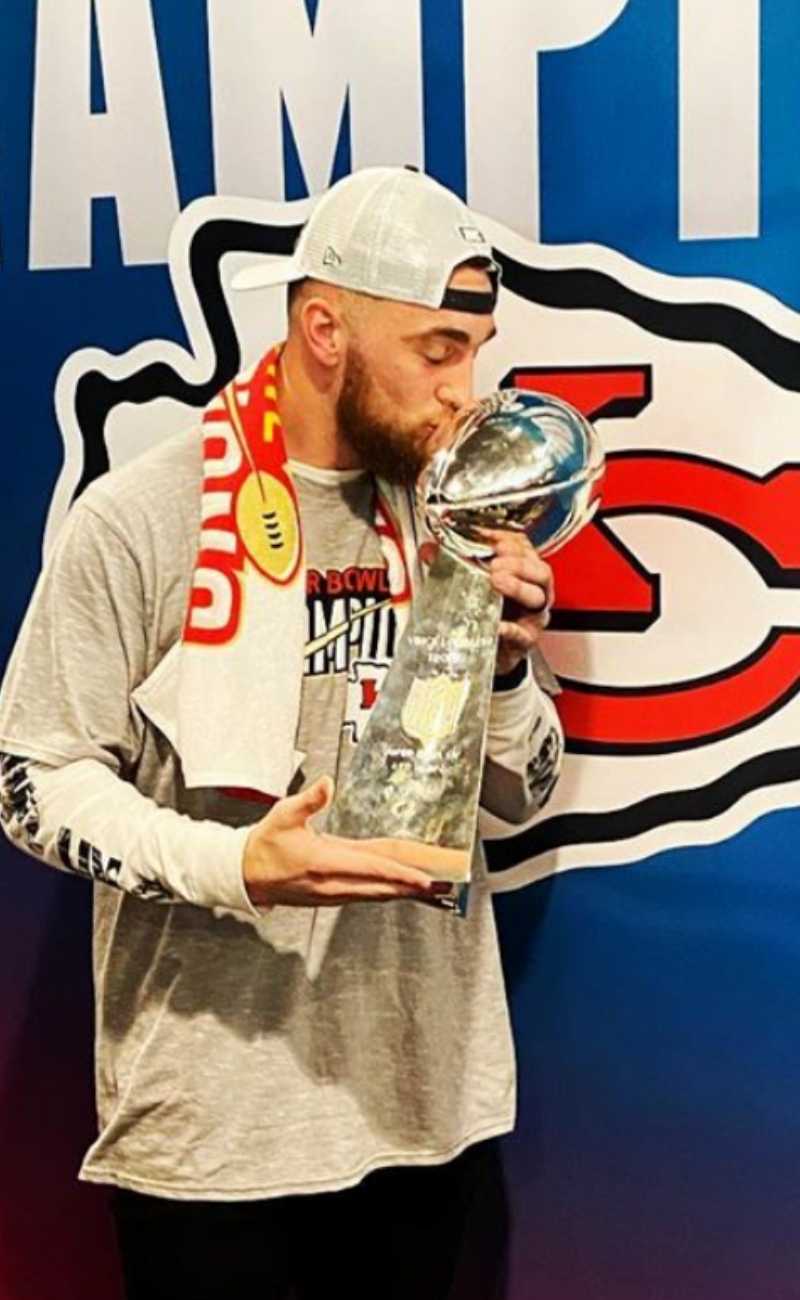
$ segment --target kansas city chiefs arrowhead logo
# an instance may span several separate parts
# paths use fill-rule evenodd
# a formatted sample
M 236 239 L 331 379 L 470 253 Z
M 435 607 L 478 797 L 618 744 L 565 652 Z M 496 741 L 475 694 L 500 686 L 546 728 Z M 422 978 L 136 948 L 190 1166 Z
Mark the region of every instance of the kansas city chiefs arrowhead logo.
M 479 358 L 478 391 L 514 385 L 564 396 L 595 421 L 607 450 L 608 470 L 601 510 L 585 531 L 554 558 L 559 602 L 543 647 L 563 686 L 558 702 L 567 735 L 566 767 L 549 804 L 530 825 L 519 829 L 484 818 L 497 889 L 510 889 L 558 869 L 632 862 L 660 849 L 724 839 L 768 810 L 797 803 L 800 774 L 800 532 L 794 520 L 800 477 L 796 430 L 800 413 L 800 317 L 767 295 L 739 282 L 674 278 L 653 272 L 603 247 L 536 246 L 488 219 L 483 227 L 504 268 L 497 314 L 499 334 Z M 73 496 L 95 476 L 197 418 L 199 408 L 284 330 L 283 295 L 275 289 L 239 297 L 228 292 L 231 277 L 254 256 L 289 252 L 310 205 L 205 198 L 183 212 L 171 242 L 170 269 L 192 351 L 162 340 L 147 340 L 120 358 L 93 348 L 73 354 L 61 369 L 55 398 L 67 456 L 48 520 L 49 541 Z

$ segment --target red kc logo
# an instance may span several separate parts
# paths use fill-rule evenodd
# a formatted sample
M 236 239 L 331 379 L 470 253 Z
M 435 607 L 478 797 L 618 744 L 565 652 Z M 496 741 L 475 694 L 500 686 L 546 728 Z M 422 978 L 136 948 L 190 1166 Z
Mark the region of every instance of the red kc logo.
M 715 460 L 671 452 L 631 452 L 609 454 L 600 511 L 593 522 L 553 560 L 558 596 L 553 628 L 641 633 L 658 620 L 660 613 L 660 575 L 649 573 L 607 526 L 607 521 L 626 515 L 655 514 L 681 517 L 715 531 L 750 561 L 767 587 L 783 588 L 800 586 L 800 531 L 794 522 L 800 490 L 800 465 L 784 465 L 763 478 Z M 620 687 L 565 680 L 559 706 L 571 751 L 609 754 L 669 752 L 704 745 L 753 726 L 781 708 L 800 687 L 800 628 L 773 627 L 750 655 L 708 676 L 644 687 Z M 505 385 L 551 393 L 570 402 L 593 421 L 638 415 L 652 399 L 652 377 L 649 365 L 588 368 L 516 368 L 506 376 Z

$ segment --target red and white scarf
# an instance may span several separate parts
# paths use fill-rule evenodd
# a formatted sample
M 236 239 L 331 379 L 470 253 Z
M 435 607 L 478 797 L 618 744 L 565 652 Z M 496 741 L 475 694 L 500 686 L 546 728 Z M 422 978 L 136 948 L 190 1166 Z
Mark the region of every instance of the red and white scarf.
M 174 737 L 188 787 L 211 786 L 275 797 L 284 795 L 303 755 L 294 749 L 299 717 L 307 623 L 304 548 L 297 498 L 288 463 L 278 407 L 279 348 L 273 348 L 251 371 L 234 379 L 209 405 L 203 419 L 204 474 L 201 510 L 201 532 L 177 667 L 177 724 Z M 410 606 L 412 575 L 417 580 L 412 501 L 407 491 L 381 483 L 376 494 L 375 524 L 387 566 L 390 593 L 402 629 Z

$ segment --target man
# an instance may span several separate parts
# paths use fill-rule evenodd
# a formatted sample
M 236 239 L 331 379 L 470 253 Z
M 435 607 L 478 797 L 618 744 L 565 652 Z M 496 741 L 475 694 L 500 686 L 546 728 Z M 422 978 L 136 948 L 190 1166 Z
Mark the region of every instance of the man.
M 322 1295 L 340 1278 L 350 1296 L 446 1296 L 471 1204 L 493 1169 L 493 1139 L 514 1127 L 513 1048 L 486 875 L 478 846 L 468 916 L 458 919 L 436 905 L 441 888 L 397 840 L 344 840 L 321 829 L 333 782 L 341 779 L 402 627 L 426 551 L 410 488 L 471 394 L 474 356 L 492 334 L 498 271 L 474 216 L 448 191 L 408 169 L 369 169 L 340 182 L 318 203 L 292 258 L 242 273 L 241 287 L 291 282 L 288 339 L 210 404 L 202 430 L 183 433 L 92 484 L 72 510 L 35 592 L 0 698 L 4 827 L 14 843 L 45 861 L 95 880 L 96 1073 L 100 1135 L 85 1157 L 81 1177 L 110 1185 L 130 1298 Z M 496 533 L 491 583 L 510 603 L 500 630 L 482 799 L 486 807 L 509 820 L 526 820 L 550 795 L 561 750 L 559 721 L 529 662 L 553 598 L 552 575 L 523 536 Z

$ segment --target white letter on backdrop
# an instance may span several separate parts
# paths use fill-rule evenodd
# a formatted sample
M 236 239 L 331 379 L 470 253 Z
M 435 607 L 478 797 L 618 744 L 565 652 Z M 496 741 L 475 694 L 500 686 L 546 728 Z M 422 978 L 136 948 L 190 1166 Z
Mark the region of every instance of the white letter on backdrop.
M 468 199 L 472 206 L 536 239 L 539 234 L 539 122 L 537 57 L 540 52 L 583 45 L 604 32 L 626 7 L 626 0 L 535 0 L 464 0 L 466 135 Z M 548 130 L 557 129 L 558 123 L 548 122 Z
M 685 239 L 740 238 L 759 235 L 760 177 L 760 0 L 740 0 L 728 5 L 709 5 L 706 0 L 680 0 L 680 107 L 679 130 L 680 154 L 680 238 Z
M 281 108 L 284 102 L 310 194 L 328 187 L 346 98 L 349 90 L 352 167 L 407 163 L 421 166 L 423 149 L 421 45 L 419 0 L 320 0 L 313 34 L 303 0 L 282 0 L 280 6 L 264 4 L 263 0 L 208 0 L 216 190 L 221 193 L 280 199 L 285 196 Z
M 30 268 L 74 267 L 91 265 L 91 198 L 113 196 L 116 200 L 123 257 L 127 264 L 166 261 L 167 240 L 179 206 L 150 0 L 94 0 L 105 91 L 106 113 L 90 113 L 91 0 L 38 0 L 34 102 L 30 250 Z

